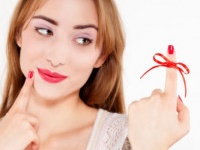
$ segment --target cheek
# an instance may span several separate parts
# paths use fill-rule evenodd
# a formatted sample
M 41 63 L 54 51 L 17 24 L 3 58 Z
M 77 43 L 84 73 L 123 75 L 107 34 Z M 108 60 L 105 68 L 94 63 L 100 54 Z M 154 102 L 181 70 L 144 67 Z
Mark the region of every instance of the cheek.
M 35 40 L 34 42 L 34 38 L 31 37 L 29 33 L 29 35 L 28 37 L 27 35 L 28 33 L 24 32 L 22 35 L 22 43 L 20 53 L 20 66 L 22 71 L 24 75 L 28 74 L 29 71 L 34 69 L 35 65 L 35 61 L 39 58 L 40 58 L 42 54 L 41 52 L 43 51 L 39 51 L 40 44 L 39 46 Z
M 81 82 L 81 87 L 86 83 L 92 72 L 94 68 L 94 65 L 98 57 L 99 56 L 94 56 L 93 54 L 93 56 L 82 58 L 77 59 L 76 64 L 75 68 L 74 66 L 75 69 L 73 73 L 74 73 L 74 76 L 76 76 L 78 80 L 76 81 Z
M 81 83 L 83 86 L 89 77 L 93 69 L 99 55 L 98 53 L 93 53 L 91 52 L 90 54 L 86 56 L 80 55 L 80 54 L 75 57 L 77 58 L 72 59 L 71 62 L 73 61 L 73 63 L 71 63 L 71 66 L 73 71 L 72 76 L 76 77 L 76 80 L 79 80 L 79 83 L 81 79 Z
M 85 72 L 91 72 L 93 69 L 98 58 L 100 54 L 100 52 L 96 50 L 97 51 L 90 51 L 86 52 L 83 54 L 80 53 L 78 54 L 74 57 L 72 57 L 72 61 L 74 62 L 73 65 L 74 63 L 76 67 L 74 68 L 76 68 L 84 73 Z

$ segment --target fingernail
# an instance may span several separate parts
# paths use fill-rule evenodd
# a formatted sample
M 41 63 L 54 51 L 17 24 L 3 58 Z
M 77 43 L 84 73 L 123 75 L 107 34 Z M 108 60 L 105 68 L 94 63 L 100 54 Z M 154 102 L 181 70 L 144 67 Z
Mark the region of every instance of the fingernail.
M 30 79 L 33 77 L 34 73 L 33 71 L 29 71 L 28 76 L 29 80 Z
M 181 99 L 180 95 L 178 95 L 179 100 L 183 103 L 182 98 Z
M 170 55 L 174 53 L 174 46 L 173 45 L 169 45 L 168 48 L 168 54 L 170 54 Z

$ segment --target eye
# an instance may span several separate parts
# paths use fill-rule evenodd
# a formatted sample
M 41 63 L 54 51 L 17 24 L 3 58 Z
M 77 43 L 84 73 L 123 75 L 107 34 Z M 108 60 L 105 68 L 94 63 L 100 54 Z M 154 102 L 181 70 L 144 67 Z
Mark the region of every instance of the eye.
M 78 38 L 76 38 L 75 41 L 77 43 L 80 45 L 85 46 L 90 44 L 91 42 L 92 44 L 92 39 L 80 37 Z
M 40 34 L 45 36 L 52 35 L 53 35 L 53 32 L 51 30 L 44 28 L 36 27 L 35 30 Z

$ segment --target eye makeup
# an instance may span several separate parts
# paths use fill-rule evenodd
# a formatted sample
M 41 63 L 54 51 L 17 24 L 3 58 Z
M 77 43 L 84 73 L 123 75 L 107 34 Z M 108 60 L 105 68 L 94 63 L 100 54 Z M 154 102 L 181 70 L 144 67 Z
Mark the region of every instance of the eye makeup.
M 82 46 L 86 46 L 89 45 L 94 42 L 96 38 L 94 34 L 89 32 L 79 33 L 80 32 L 84 32 L 82 31 L 78 31 L 78 33 L 75 33 L 75 34 L 72 39 L 73 39 L 73 42 L 76 42 L 74 43 Z
M 49 36 L 53 35 L 53 32 L 49 29 L 41 27 L 35 27 L 36 32 L 41 35 L 45 36 Z

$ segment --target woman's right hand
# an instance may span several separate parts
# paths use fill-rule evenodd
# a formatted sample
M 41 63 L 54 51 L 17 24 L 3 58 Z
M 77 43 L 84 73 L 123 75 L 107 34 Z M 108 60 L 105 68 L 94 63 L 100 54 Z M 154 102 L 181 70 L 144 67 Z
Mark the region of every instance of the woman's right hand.
M 11 108 L 5 116 L 1 119 L 0 124 L 0 146 L 1 150 L 20 150 L 29 149 L 34 150 L 38 149 L 39 145 L 39 139 L 37 133 L 39 124 L 38 119 L 32 116 L 26 112 L 26 108 L 29 100 L 29 97 L 33 82 L 33 78 L 29 76 L 26 80 L 16 100 Z

